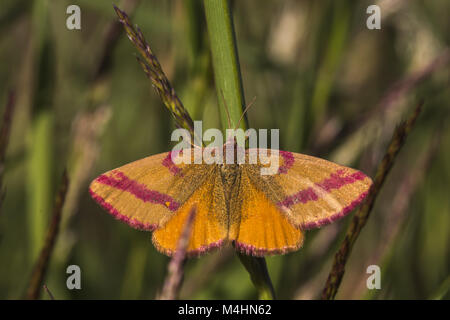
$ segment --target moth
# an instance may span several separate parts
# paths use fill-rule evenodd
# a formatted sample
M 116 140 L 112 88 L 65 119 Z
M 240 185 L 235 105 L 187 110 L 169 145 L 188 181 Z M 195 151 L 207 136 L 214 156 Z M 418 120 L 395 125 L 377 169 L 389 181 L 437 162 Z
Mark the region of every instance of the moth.
M 260 170 L 269 165 L 258 160 L 254 164 L 248 161 L 252 151 L 258 153 L 264 151 L 270 156 L 275 150 L 243 150 L 246 162 L 228 164 L 224 159 L 223 163 L 175 163 L 172 152 L 154 155 L 128 164 L 100 175 L 90 184 L 91 197 L 112 215 L 138 229 L 153 231 L 152 240 L 158 251 L 169 256 L 174 254 L 186 220 L 192 207 L 197 206 L 187 250 L 188 256 L 197 256 L 232 242 L 237 250 L 247 255 L 260 256 L 287 253 L 299 249 L 303 243 L 305 230 L 323 226 L 345 216 L 361 203 L 368 193 L 372 180 L 362 172 L 315 157 L 286 151 L 278 151 L 278 170 L 272 175 L 262 175 Z M 239 150 L 236 141 L 227 141 L 233 145 L 234 150 Z M 184 149 L 178 156 L 193 149 Z
M 174 161 L 172 151 L 147 157 L 102 174 L 91 183 L 89 190 L 94 200 L 115 217 L 138 229 L 153 231 L 152 238 L 155 247 L 161 252 L 170 256 L 174 254 L 191 209 L 196 206 L 196 212 L 187 249 L 188 256 L 200 255 L 232 241 L 237 250 L 249 255 L 260 256 L 285 253 L 297 250 L 303 245 L 304 230 L 325 225 L 344 216 L 361 203 L 366 196 L 372 183 L 371 179 L 359 171 L 321 159 L 306 155 L 285 151 L 240 149 L 235 139 L 226 141 L 223 148 L 231 145 L 235 153 L 244 152 L 244 160 L 249 160 L 254 150 L 258 154 L 265 151 L 269 156 L 278 152 L 276 172 L 269 175 L 260 174 L 269 165 L 259 159 L 255 162 L 249 161 L 230 163 L 225 160 L 220 163 L 201 162 L 196 164 Z M 116 8 L 116 12 L 124 25 L 132 42 L 138 45 L 140 51 L 145 51 L 159 75 L 157 80 L 150 73 L 153 83 L 164 84 L 164 88 L 174 92 L 141 33 L 133 30 L 125 13 Z M 145 62 L 141 61 L 147 73 L 152 70 L 152 66 L 145 67 Z M 183 149 L 183 155 L 196 148 Z M 238 126 L 247 109 L 248 105 L 238 122 Z M 230 128 L 230 118 L 228 113 L 228 124 Z M 156 87 L 161 96 L 162 91 Z

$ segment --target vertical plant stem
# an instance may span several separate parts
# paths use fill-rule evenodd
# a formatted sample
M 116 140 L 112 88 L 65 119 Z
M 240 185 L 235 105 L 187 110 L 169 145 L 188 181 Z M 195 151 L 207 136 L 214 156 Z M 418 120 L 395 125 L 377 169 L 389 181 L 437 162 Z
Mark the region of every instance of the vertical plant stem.
M 232 18 L 228 0 L 204 0 L 204 4 L 211 49 L 213 64 L 215 82 L 220 110 L 223 129 L 228 128 L 228 121 L 226 107 L 228 108 L 233 129 L 237 123 L 242 113 L 245 103 L 244 95 L 238 58 L 236 43 Z M 245 119 L 245 123 L 241 123 L 240 127 L 245 130 L 248 126 Z
M 252 281 L 258 292 L 258 298 L 261 300 L 272 300 L 276 298 L 274 289 L 269 275 L 265 258 L 248 256 L 237 252 L 238 257 L 248 272 Z
M 216 87 L 220 109 L 222 126 L 224 130 L 229 127 L 226 108 L 228 108 L 232 127 L 236 126 L 242 114 L 245 103 L 236 43 L 232 18 L 228 0 L 204 0 L 205 12 L 211 48 Z M 250 275 L 251 279 L 257 290 L 259 299 L 275 299 L 274 290 L 268 272 L 265 259 L 248 256 L 237 253 L 240 260 Z M 246 119 L 240 124 L 240 128 L 245 129 L 248 127 Z

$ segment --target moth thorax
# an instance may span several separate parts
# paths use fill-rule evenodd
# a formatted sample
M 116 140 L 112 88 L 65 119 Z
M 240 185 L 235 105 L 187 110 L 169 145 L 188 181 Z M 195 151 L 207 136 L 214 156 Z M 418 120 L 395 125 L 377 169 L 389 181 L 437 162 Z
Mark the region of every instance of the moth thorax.
M 232 139 L 228 139 L 226 143 L 223 146 L 223 163 L 228 165 L 245 163 L 246 159 L 245 152 L 245 148 L 242 147 L 238 145 L 236 139 L 234 138 Z
M 232 190 L 232 189 L 235 184 L 235 182 L 239 172 L 239 165 L 235 164 L 224 164 L 220 166 L 220 167 L 222 179 L 222 183 L 223 183 L 227 199 L 228 201 Z

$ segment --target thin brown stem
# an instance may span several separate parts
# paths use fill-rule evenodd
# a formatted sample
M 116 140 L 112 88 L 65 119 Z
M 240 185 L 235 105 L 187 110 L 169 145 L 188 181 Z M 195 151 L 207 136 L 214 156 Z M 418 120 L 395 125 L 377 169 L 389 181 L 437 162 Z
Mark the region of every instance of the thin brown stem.
M 3 202 L 4 195 L 3 186 L 3 178 L 5 158 L 6 152 L 9 142 L 9 138 L 11 129 L 12 119 L 14 111 L 15 103 L 15 94 L 13 90 L 8 93 L 8 97 L 3 117 L 2 124 L 0 131 L 0 209 Z
M 421 101 L 410 116 L 407 121 L 401 123 L 396 129 L 384 157 L 378 167 L 374 181 L 369 194 L 366 200 L 354 216 L 351 223 L 344 240 L 334 258 L 333 264 L 324 288 L 322 292 L 322 299 L 334 299 L 336 295 L 345 271 L 345 267 L 355 242 L 368 219 L 376 199 L 387 176 L 394 163 L 396 158 L 408 135 L 412 129 L 421 111 L 423 103 Z
M 114 6 L 116 13 L 126 32 L 128 37 L 139 52 L 141 54 L 142 58 L 137 57 L 138 61 L 146 74 L 151 81 L 153 86 L 163 102 L 172 115 L 178 127 L 187 129 L 190 133 L 192 137 L 195 137 L 193 121 L 189 114 L 178 97 L 173 87 L 164 72 L 158 60 L 145 39 L 143 34 L 139 28 L 134 28 L 125 12 Z
M 395 240 L 401 235 L 401 229 L 405 226 L 414 196 L 418 192 L 432 165 L 434 160 L 439 153 L 443 129 L 441 125 L 436 131 L 427 144 L 429 147 L 419 158 L 411 168 L 405 172 L 404 177 L 396 189 L 398 190 L 390 202 L 389 215 L 385 216 L 385 221 L 381 227 L 380 240 L 378 246 L 373 250 L 373 254 L 367 259 L 365 265 L 375 264 L 382 265 L 386 265 L 392 257 L 392 250 L 395 244 Z M 355 281 L 355 285 L 352 290 L 352 296 L 356 298 L 361 297 L 364 291 L 366 291 L 366 298 L 372 298 L 380 292 L 377 290 L 366 290 L 365 281 Z
M 44 284 L 43 287 L 44 291 L 49 295 L 50 300 L 55 300 L 53 295 L 47 286 Z
M 66 171 L 64 171 L 58 194 L 57 195 L 54 206 L 52 219 L 49 227 L 43 247 L 33 269 L 26 295 L 26 299 L 35 300 L 39 298 L 42 285 L 56 241 L 59 229 L 59 225 L 61 220 L 61 216 L 66 194 L 68 188 L 69 182 Z
M 0 133 L 0 165 L 3 167 L 6 151 L 9 141 L 10 132 L 15 103 L 15 93 L 12 89 L 11 91 L 9 91 L 6 105 L 3 117 L 2 125 Z M 0 172 L 1 174 L 3 170 L 2 167 Z
M 178 242 L 177 249 L 174 255 L 169 264 L 168 269 L 168 274 L 164 282 L 163 289 L 158 299 L 163 300 L 172 300 L 177 299 L 179 293 L 184 272 L 183 273 L 183 268 L 184 262 L 186 258 L 187 249 L 191 235 L 192 227 L 196 212 L 196 207 L 193 207 L 190 212 L 188 217 L 186 220 L 185 226 Z

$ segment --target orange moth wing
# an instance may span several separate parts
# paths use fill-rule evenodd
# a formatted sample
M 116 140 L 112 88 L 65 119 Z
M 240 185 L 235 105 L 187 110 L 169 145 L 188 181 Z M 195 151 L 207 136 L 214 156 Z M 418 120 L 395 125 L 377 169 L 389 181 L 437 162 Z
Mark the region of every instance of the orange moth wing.
M 285 215 L 275 203 L 271 202 L 263 191 L 257 189 L 262 186 L 254 184 L 248 174 L 250 171 L 243 169 L 241 173 L 239 194 L 237 198 L 241 202 L 234 207 L 240 207 L 240 217 L 239 226 L 235 229 L 231 226 L 230 236 L 230 240 L 235 240 L 235 248 L 248 255 L 260 256 L 276 254 L 284 254 L 299 249 L 303 243 L 303 232 L 292 224 Z
M 367 194 L 372 183 L 371 179 L 359 171 L 318 158 L 279 150 L 279 165 L 274 175 L 261 175 L 261 169 L 272 165 L 263 163 L 249 164 L 248 154 L 251 149 L 246 151 L 246 162 L 240 165 L 226 168 L 230 174 L 224 175 L 219 164 L 183 164 L 175 165 L 172 161 L 170 152 L 153 156 L 139 160 L 103 174 L 91 183 L 90 190 L 92 197 L 111 214 L 136 228 L 154 231 L 152 240 L 157 249 L 166 255 L 173 255 L 190 210 L 193 206 L 197 206 L 197 213 L 194 220 L 187 252 L 189 256 L 199 255 L 220 246 L 227 240 L 234 241 L 237 249 L 245 253 L 257 256 L 285 253 L 299 249 L 303 242 L 303 229 L 318 227 L 332 222 L 344 216 L 361 203 Z M 274 151 L 264 150 L 270 156 Z
M 228 220 L 222 182 L 218 166 L 211 166 L 213 169 L 210 176 L 204 182 L 180 208 L 173 217 L 160 229 L 153 232 L 152 240 L 156 248 L 161 252 L 167 255 L 172 256 L 175 252 L 182 232 L 192 207 L 196 205 L 196 214 L 193 223 L 187 250 L 187 256 L 198 256 L 212 249 L 220 247 L 227 238 Z
M 184 186 L 183 179 L 190 179 L 193 173 L 185 164 L 175 165 L 171 159 L 171 152 L 154 155 L 131 163 L 105 173 L 96 178 L 91 184 L 89 190 L 93 198 L 112 215 L 138 229 L 148 230 L 152 231 L 158 228 L 171 218 L 180 207 L 182 203 L 195 189 L 197 185 Z
M 345 216 L 361 203 L 367 195 L 372 184 L 372 180 L 360 171 L 322 159 L 306 155 L 284 151 L 279 151 L 280 163 L 277 174 L 270 176 L 250 176 L 255 180 L 259 179 L 258 184 L 262 185 L 262 189 L 268 198 L 273 201 L 295 226 L 301 229 L 309 229 L 323 226 Z
M 90 185 L 90 191 L 92 198 L 111 214 L 135 228 L 152 231 L 161 229 L 160 232 L 156 231 L 153 236 L 153 241 L 158 250 L 170 256 L 174 252 L 186 218 L 192 206 L 197 205 L 197 211 L 192 233 L 188 247 L 188 256 L 197 255 L 221 245 L 227 234 L 226 223 L 220 223 L 226 215 L 224 199 L 216 189 L 221 187 L 219 183 L 212 183 L 217 175 L 217 166 L 198 164 L 187 165 L 183 164 L 175 165 L 172 160 L 170 152 L 148 157 L 128 164 L 100 175 Z

